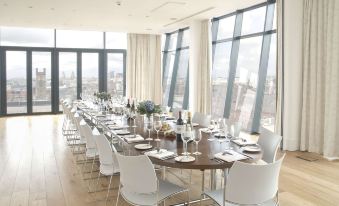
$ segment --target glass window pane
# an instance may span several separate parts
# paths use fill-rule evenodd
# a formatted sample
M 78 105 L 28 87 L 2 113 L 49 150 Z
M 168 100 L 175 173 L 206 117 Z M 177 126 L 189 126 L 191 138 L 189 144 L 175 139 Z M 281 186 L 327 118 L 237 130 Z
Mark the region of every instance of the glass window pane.
M 277 29 L 277 11 L 276 4 L 274 4 L 274 9 L 275 7 L 274 12 L 273 25 L 273 29 Z
M 110 32 L 106 32 L 106 40 L 105 38 L 106 44 L 106 49 L 127 49 L 127 35 L 126 33 Z
M 27 113 L 27 93 L 26 64 L 26 51 L 6 51 L 6 68 L 7 90 L 7 114 L 20 113 Z
M 266 14 L 266 6 L 264 6 L 259 8 L 245 12 L 244 12 L 243 16 L 242 29 L 242 35 L 250 34 L 264 31 L 265 18 Z
M 261 122 L 262 126 L 272 131 L 274 131 L 275 122 L 276 106 L 276 34 L 272 34 L 274 35 L 271 35 L 271 43 L 269 57 L 267 72 L 263 103 L 261 117 Z
M 234 26 L 235 22 L 235 16 L 230 16 L 232 17 L 223 18 L 225 19 L 220 19 L 219 22 L 218 29 L 217 40 L 231 38 L 233 37 Z
M 176 50 L 177 43 L 177 39 L 178 33 L 175 33 L 170 35 L 170 40 L 168 50 Z
M 164 69 L 163 86 L 163 104 L 168 105 L 169 94 L 170 90 L 171 83 L 173 70 L 175 56 L 175 52 L 168 52 L 167 55 L 166 64 Z
M 185 47 L 189 46 L 189 42 L 190 36 L 188 28 L 187 30 L 184 30 L 183 33 L 182 39 L 182 43 L 181 47 Z
M 32 98 L 33 112 L 50 112 L 51 110 L 51 53 L 49 52 L 32 52 Z
M 186 83 L 187 76 L 188 72 L 189 54 L 189 50 L 187 49 L 185 49 L 180 51 L 180 55 L 178 71 L 176 79 L 173 102 L 173 108 L 182 108 L 183 106 L 183 101 L 185 93 Z
M 123 62 L 123 58 L 124 58 L 122 53 L 108 53 L 107 56 L 107 89 L 108 93 L 110 93 L 116 95 L 123 95 L 124 93 L 124 77 Z
M 63 30 L 56 30 L 56 46 L 62 48 L 103 48 L 103 32 L 91 31 L 83 31 Z
M 229 65 L 232 42 L 227 42 L 223 43 L 220 43 L 216 44 L 212 75 L 212 116 L 215 117 L 223 117 L 224 113 L 225 102 L 226 96 L 227 87 L 229 72 Z
M 59 55 L 59 98 L 62 99 L 67 99 L 76 100 L 77 98 L 77 54 L 74 52 L 60 52 Z M 59 110 L 61 111 L 61 106 L 60 104 Z
M 256 94 L 258 75 L 259 64 L 260 60 L 262 40 L 262 36 L 250 38 L 240 40 L 239 54 L 238 58 L 237 69 L 233 87 L 231 109 L 231 113 L 230 117 L 231 121 L 238 121 L 242 123 L 244 129 L 250 130 L 252 123 L 254 108 Z
M 54 47 L 54 30 L 52 29 L 43 29 L 29 28 L 7 27 L 2 27 L 0 28 L 1 36 L 1 40 L 0 45 L 3 46 L 16 46 L 37 47 Z
M 99 68 L 99 57 L 98 53 L 82 53 L 82 94 L 85 95 L 91 95 L 99 91 L 99 80 L 98 76 Z

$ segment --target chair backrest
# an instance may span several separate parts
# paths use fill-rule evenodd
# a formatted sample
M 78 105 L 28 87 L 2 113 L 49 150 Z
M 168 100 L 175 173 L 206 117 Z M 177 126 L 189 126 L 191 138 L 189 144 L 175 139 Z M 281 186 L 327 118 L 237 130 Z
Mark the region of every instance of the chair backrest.
M 117 153 L 117 158 L 119 163 L 120 171 L 120 182 L 126 191 L 145 194 L 148 193 L 153 193 L 157 191 L 157 177 L 153 165 L 149 159 L 146 155 L 134 156 L 124 156 Z
M 95 128 L 93 131 L 94 138 L 96 143 L 99 155 L 99 158 L 100 164 L 105 165 L 113 165 L 113 169 L 116 171 L 118 170 L 119 166 L 118 161 L 116 157 L 116 151 L 114 147 L 113 148 L 108 140 L 104 135 L 105 134 L 100 134 Z
M 85 137 L 86 139 L 86 148 L 89 149 L 95 149 L 96 147 L 96 143 L 93 136 L 92 131 L 90 127 L 85 121 L 84 119 L 80 121 L 80 135 Z
M 269 130 L 262 127 L 261 126 L 258 142 L 259 146 L 260 145 L 263 152 L 263 156 L 262 158 L 265 162 L 270 163 L 274 162 L 276 157 L 276 154 L 280 144 L 282 137 L 281 136 L 270 131 Z
M 165 105 L 162 105 L 161 107 L 161 111 L 164 113 L 169 113 L 170 109 L 170 107 Z
M 204 127 L 208 127 L 210 124 L 211 119 L 211 115 L 208 115 L 197 112 L 196 111 L 193 115 L 192 119 L 192 123 L 197 123 L 201 126 Z
M 179 111 L 180 111 L 184 110 L 180 108 L 172 108 L 172 116 L 177 119 L 179 118 Z
M 234 122 L 231 129 L 232 131 L 232 136 L 237 137 L 239 137 L 240 131 L 241 133 L 242 123 L 240 122 Z
M 260 204 L 265 202 L 274 198 L 278 190 L 278 184 L 279 176 L 281 165 L 285 155 L 274 163 L 264 165 L 260 165 L 240 162 L 235 162 L 230 170 L 226 185 L 226 200 L 240 205 L 244 204 L 245 205 Z

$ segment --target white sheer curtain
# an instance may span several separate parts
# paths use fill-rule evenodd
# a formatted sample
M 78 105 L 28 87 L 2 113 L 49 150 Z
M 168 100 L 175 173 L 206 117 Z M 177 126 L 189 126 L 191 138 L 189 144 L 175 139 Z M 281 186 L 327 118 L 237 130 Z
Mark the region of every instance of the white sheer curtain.
M 200 42 L 198 56 L 197 61 L 195 87 L 194 86 L 195 92 L 195 111 L 206 114 L 210 114 L 211 110 L 211 70 L 212 64 L 211 53 L 211 21 L 208 19 L 201 22 L 200 38 Z
M 339 71 L 339 14 L 339 2 L 336 0 L 326 0 L 322 1 L 316 0 L 304 0 L 303 53 L 303 82 L 302 99 L 303 97 L 301 116 L 301 140 L 300 149 L 312 152 L 323 153 L 325 157 L 332 158 L 339 157 Z
M 291 150 L 298 150 L 314 152 L 322 154 L 329 159 L 335 159 L 339 157 L 339 52 L 339 1 L 335 0 L 305 0 L 299 5 L 301 9 L 297 11 L 296 1 L 287 0 L 289 7 L 285 9 L 285 25 L 289 27 L 290 31 L 285 28 L 285 40 L 284 44 L 285 54 L 285 66 L 284 121 L 284 149 Z M 293 38 L 298 38 L 299 19 L 292 19 L 288 16 L 286 16 L 289 12 L 298 17 L 302 14 L 300 21 L 302 24 L 301 31 L 302 39 L 292 43 Z M 300 47 L 299 42 L 303 42 Z
M 153 100 L 156 104 L 161 104 L 162 100 L 162 79 L 161 56 L 161 35 L 141 34 L 128 34 L 127 51 L 127 64 L 126 77 L 127 93 L 127 97 L 137 98 L 139 100 Z

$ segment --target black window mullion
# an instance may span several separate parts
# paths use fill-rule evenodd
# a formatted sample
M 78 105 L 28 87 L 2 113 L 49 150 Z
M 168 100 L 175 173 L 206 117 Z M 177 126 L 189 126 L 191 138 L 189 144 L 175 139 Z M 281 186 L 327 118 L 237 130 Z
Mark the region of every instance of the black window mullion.
M 127 65 L 126 58 L 127 54 L 125 53 L 127 53 L 125 49 L 123 52 L 122 50 L 123 54 L 123 96 L 126 96 L 126 63 Z
M 78 51 L 77 54 L 77 99 L 80 99 L 80 95 L 82 92 L 82 52 Z
M 28 114 L 32 114 L 32 79 L 32 50 L 26 50 L 26 71 L 27 91 L 27 112 Z
M 52 62 L 51 69 L 52 69 L 51 74 L 51 91 L 52 109 L 52 113 L 58 113 L 59 111 L 59 65 L 58 67 L 59 63 L 58 58 L 59 57 L 58 52 L 54 49 L 52 50 L 51 61 Z
M 166 38 L 164 47 L 163 58 L 163 63 L 162 67 L 163 69 L 162 74 L 163 82 L 162 80 L 163 84 L 163 87 L 167 86 L 165 85 L 166 83 L 164 77 L 165 79 L 165 75 L 167 71 L 168 73 L 168 68 L 166 68 L 167 60 L 168 50 L 170 39 L 170 34 L 166 34 Z
M 175 87 L 176 83 L 178 70 L 180 58 L 180 53 L 181 53 L 179 49 L 180 48 L 182 44 L 182 40 L 183 32 L 182 30 L 179 30 L 177 38 L 177 44 L 176 46 L 177 50 L 175 55 L 175 59 L 174 61 L 172 77 L 170 87 L 169 97 L 168 102 L 168 106 L 172 107 L 173 106 L 174 94 Z
M 213 21 L 212 24 L 212 42 L 218 41 L 217 40 L 218 30 L 219 24 L 219 20 L 215 20 L 217 21 Z M 212 44 L 212 62 L 214 62 L 215 53 L 216 45 L 217 44 Z
M 231 54 L 230 55 L 229 75 L 227 85 L 227 91 L 225 101 L 224 116 L 225 118 L 229 118 L 231 110 L 233 89 L 234 82 L 236 73 L 238 57 L 240 44 L 240 39 L 239 39 L 232 42 Z M 235 24 L 234 28 L 234 32 L 233 36 L 239 36 L 242 34 L 241 33 L 243 14 L 242 12 L 238 12 L 236 16 Z
M 1 97 L 0 98 L 1 103 L 0 105 L 1 115 L 5 115 L 6 113 L 7 108 L 6 95 L 6 55 L 5 50 L 4 50 L 0 48 L 0 91 L 1 89 L 0 93 Z
M 271 41 L 271 34 L 268 34 L 263 36 L 261 53 L 260 60 L 258 76 L 257 90 L 256 95 L 254 110 L 253 119 L 251 130 L 251 132 L 253 132 L 258 133 L 260 128 L 261 115 L 264 97 L 266 81 L 268 64 L 269 58 L 270 49 Z M 265 30 L 271 30 L 273 26 L 274 6 L 273 4 L 267 6 L 265 22 Z
M 107 77 L 108 75 L 107 70 L 108 72 L 107 63 L 107 52 L 103 51 L 104 52 L 100 52 L 99 63 L 100 67 L 99 65 L 99 69 L 101 72 L 101 78 L 99 75 L 99 78 L 102 83 L 101 82 L 102 90 L 103 91 L 108 92 L 107 89 Z

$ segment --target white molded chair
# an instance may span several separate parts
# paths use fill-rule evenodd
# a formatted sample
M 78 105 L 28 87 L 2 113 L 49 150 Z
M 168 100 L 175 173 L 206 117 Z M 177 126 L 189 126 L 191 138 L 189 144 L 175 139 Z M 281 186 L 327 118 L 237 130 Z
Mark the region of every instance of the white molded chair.
M 261 160 L 258 161 L 258 163 L 271 163 L 275 161 L 277 151 L 279 147 L 282 138 L 281 136 L 270 131 L 269 130 L 262 127 L 261 126 L 258 142 L 259 146 L 260 145 L 263 152 L 263 156 Z
M 232 130 L 231 134 L 232 136 L 237 138 L 237 136 L 238 138 L 241 131 L 242 127 L 242 123 L 240 122 L 234 122 L 231 127 L 231 132 Z
M 176 119 L 180 118 L 179 117 L 179 111 L 183 111 L 183 109 L 179 108 L 172 108 L 172 116 Z
M 99 181 L 101 174 L 106 176 L 110 176 L 110 182 L 107 191 L 106 200 L 107 200 L 111 186 L 112 178 L 112 176 L 119 173 L 119 166 L 118 161 L 116 157 L 117 152 L 113 145 L 111 145 L 107 138 L 106 138 L 104 134 L 100 134 L 98 130 L 94 128 L 93 133 L 93 134 L 97 147 L 99 153 L 100 169 L 98 174 L 96 186 L 98 186 Z
M 280 159 L 273 163 L 268 164 L 264 165 L 259 165 L 240 162 L 235 162 L 229 172 L 226 182 L 226 186 L 222 189 L 206 192 L 204 193 L 215 201 L 219 205 L 227 206 L 242 205 L 251 205 L 272 206 L 279 205 L 278 198 L 278 184 L 279 176 L 281 165 L 285 155 L 283 155 Z
M 118 153 L 117 157 L 119 164 L 121 173 L 120 176 L 120 182 L 116 205 L 117 206 L 119 199 L 120 195 L 129 203 L 133 205 L 151 205 L 149 206 L 157 205 L 162 202 L 167 198 L 182 192 L 187 192 L 189 198 L 189 194 L 187 189 L 178 186 L 169 182 L 158 179 L 157 177 L 152 163 L 147 156 L 143 155 L 137 156 L 123 156 Z
M 204 127 L 208 127 L 210 124 L 211 119 L 211 115 L 208 115 L 197 112 L 196 111 L 193 115 L 192 119 L 192 123 L 197 123 L 201 126 Z

